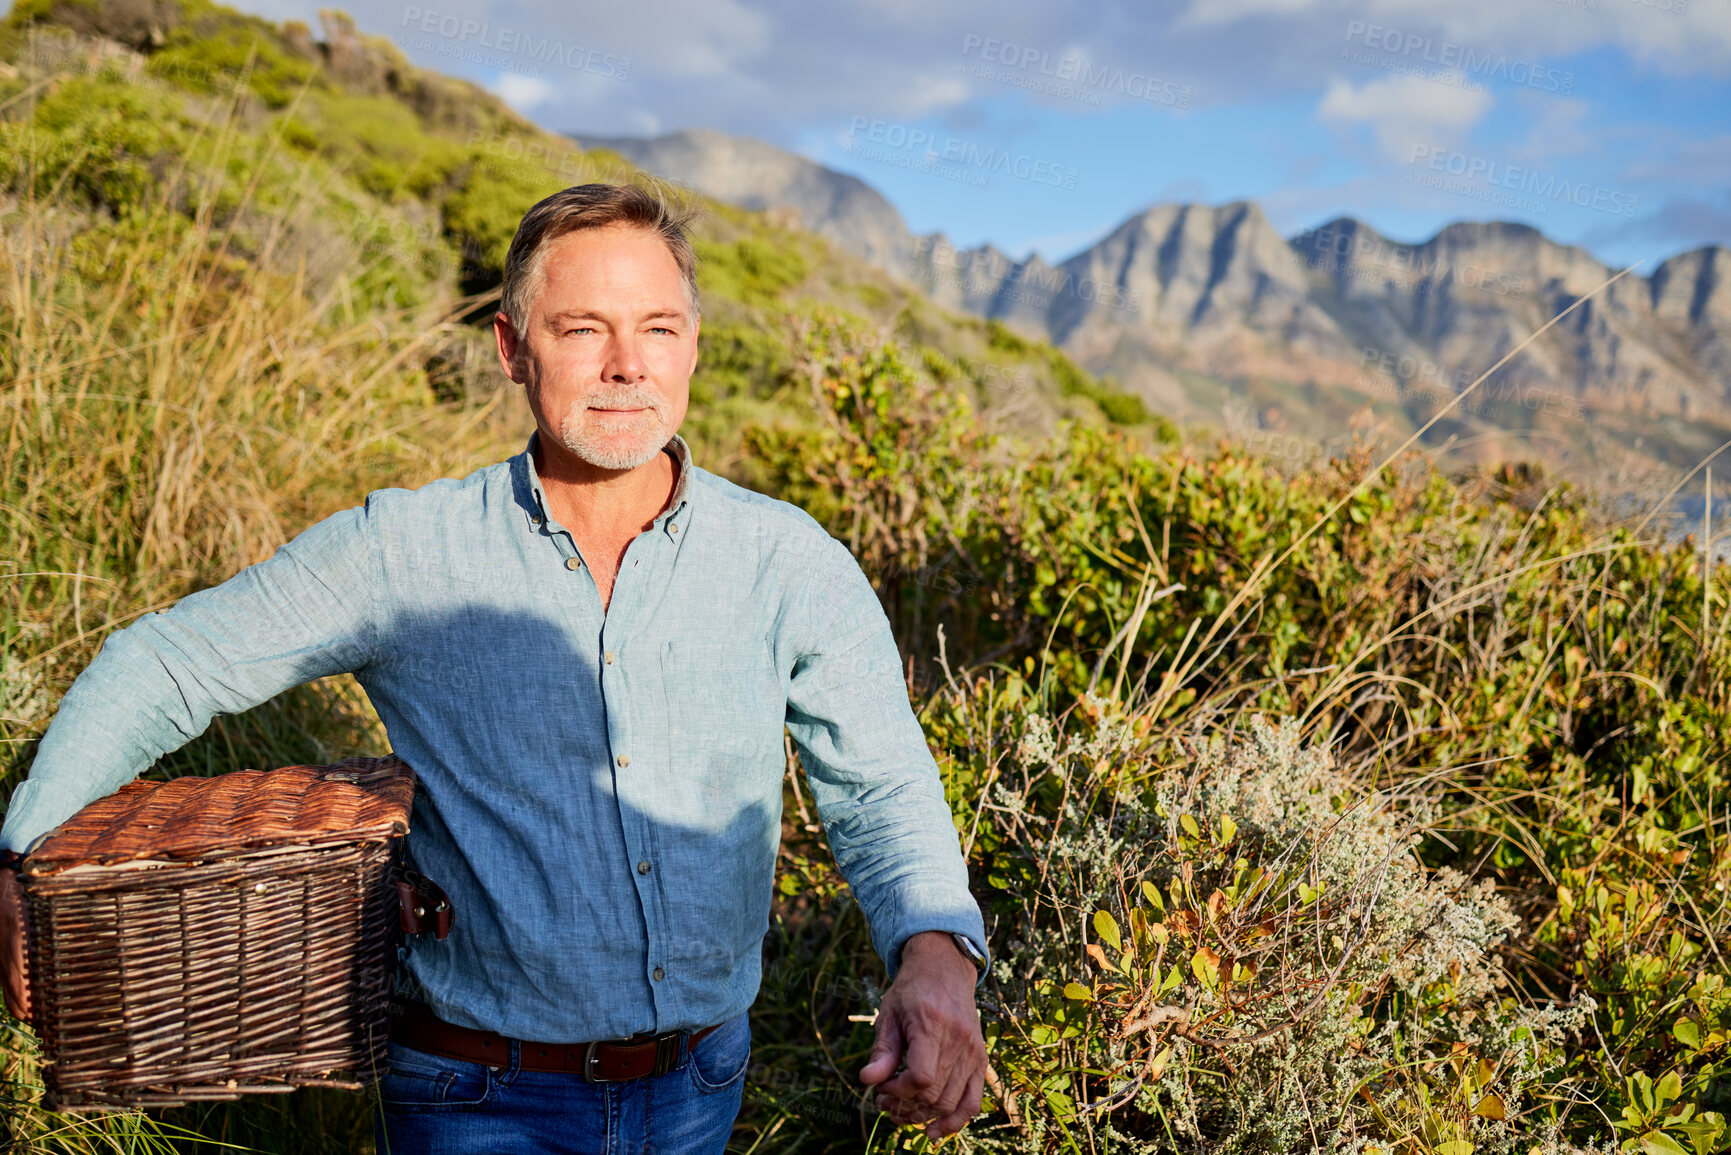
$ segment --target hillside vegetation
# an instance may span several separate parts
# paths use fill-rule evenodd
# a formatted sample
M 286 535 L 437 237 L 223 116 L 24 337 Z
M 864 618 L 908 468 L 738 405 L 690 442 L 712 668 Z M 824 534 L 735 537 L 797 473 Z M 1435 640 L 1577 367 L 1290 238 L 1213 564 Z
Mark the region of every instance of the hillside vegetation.
M 1050 348 L 943 310 L 784 222 L 710 203 L 702 226 L 703 356 L 685 432 L 701 465 L 806 507 L 853 550 L 876 586 L 910 663 L 910 692 L 942 769 L 997 958 L 981 998 L 992 1063 L 985 1113 L 951 1146 L 981 1151 L 1714 1152 L 1727 1149 L 1727 987 L 1726 580 L 1642 524 L 1614 525 L 1583 495 L 1518 466 L 1451 479 L 1419 459 L 1380 461 L 1367 450 L 1286 470 L 1238 445 L 1198 446 Z M 7 486 L 0 502 L 0 726 L 15 787 L 61 695 L 111 630 L 230 574 L 371 489 L 460 475 L 521 449 L 531 423 L 495 368 L 485 339 L 504 248 L 523 209 L 561 186 L 630 175 L 618 158 L 578 152 L 467 85 L 422 72 L 331 13 L 319 39 L 197 2 L 106 6 L 30 0 L 0 24 L 0 409 Z M 928 1150 L 868 1109 L 856 1083 L 883 974 L 791 766 L 779 891 L 737 1151 Z M 7 1126 L 19 1150 L 371 1150 L 366 1097 L 307 1092 L 174 1111 L 82 1118 L 43 1111 L 34 1039 L 14 1023 L 3 1040 Z M 211 728 L 151 774 L 210 773 L 384 751 L 385 735 L 350 679 L 319 681 Z

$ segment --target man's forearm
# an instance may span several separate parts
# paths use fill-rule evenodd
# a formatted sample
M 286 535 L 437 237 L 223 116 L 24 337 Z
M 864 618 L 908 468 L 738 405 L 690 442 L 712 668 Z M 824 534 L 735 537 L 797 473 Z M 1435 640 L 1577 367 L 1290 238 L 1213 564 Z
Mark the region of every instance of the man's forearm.
M 895 639 L 870 584 L 846 548 L 834 542 L 825 563 L 815 567 L 801 662 L 790 690 L 788 728 L 795 741 L 835 858 L 870 923 L 874 945 L 893 977 L 904 945 L 913 934 L 929 930 L 956 931 L 986 945 L 980 911 L 968 888 L 967 868 L 940 774 L 908 699 Z

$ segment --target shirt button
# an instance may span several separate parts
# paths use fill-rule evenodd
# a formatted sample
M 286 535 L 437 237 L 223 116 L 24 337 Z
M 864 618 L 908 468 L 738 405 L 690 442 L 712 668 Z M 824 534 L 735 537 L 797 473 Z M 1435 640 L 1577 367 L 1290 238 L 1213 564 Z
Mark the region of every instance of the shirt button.
M 646 860 L 637 863 L 637 872 L 645 875 L 651 872 L 651 864 Z
M 615 656 L 613 652 L 609 651 L 604 654 L 604 659 L 607 664 L 613 664 L 615 660 Z
M 617 764 L 621 767 L 629 766 L 630 760 L 628 755 L 621 754 L 617 758 Z
M 663 968 L 657 967 L 653 972 L 653 976 L 656 981 L 662 981 L 665 977 L 665 972 Z
M 582 564 L 580 558 L 572 557 L 565 560 L 565 567 L 569 570 L 576 570 L 580 568 Z
M 668 526 L 670 532 L 677 532 L 679 527 L 676 523 L 670 522 Z

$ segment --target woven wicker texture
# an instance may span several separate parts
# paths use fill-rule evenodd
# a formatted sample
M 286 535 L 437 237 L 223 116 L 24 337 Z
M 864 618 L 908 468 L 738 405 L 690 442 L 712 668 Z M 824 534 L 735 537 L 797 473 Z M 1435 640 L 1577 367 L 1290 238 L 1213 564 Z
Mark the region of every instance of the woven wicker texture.
M 166 782 L 135 782 L 88 806 L 50 833 L 26 859 L 25 872 L 39 874 L 89 862 L 110 864 L 143 859 L 186 859 L 327 837 L 381 838 L 406 832 L 415 783 L 408 766 L 393 755 L 382 758 L 352 758 L 327 766 L 292 766 L 270 771 L 243 770 L 211 778 L 185 777 Z
M 57 829 L 44 846 L 59 856 L 46 862 L 27 856 L 22 878 L 31 910 L 29 969 L 36 1029 L 44 1047 L 46 1100 L 53 1107 L 162 1106 L 314 1085 L 356 1088 L 373 1083 L 385 1069 L 390 972 L 397 925 L 397 850 L 414 790 L 413 772 L 395 757 L 153 784 L 97 802 Z M 147 829 L 125 829 L 128 814 Z

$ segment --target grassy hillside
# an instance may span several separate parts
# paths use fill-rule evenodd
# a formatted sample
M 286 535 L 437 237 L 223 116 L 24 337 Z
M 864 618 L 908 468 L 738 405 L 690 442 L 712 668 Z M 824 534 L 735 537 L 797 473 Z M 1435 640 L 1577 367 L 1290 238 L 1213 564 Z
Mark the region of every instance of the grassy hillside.
M 910 690 L 940 763 L 999 961 L 982 1000 L 993 1059 L 987 1110 L 958 1144 L 976 1151 L 1690 1151 L 1725 1150 L 1727 979 L 1726 582 L 1643 527 L 1610 525 L 1582 495 L 1515 467 L 1451 480 L 1418 461 L 1378 462 L 1363 452 L 1291 466 L 1238 447 L 1176 444 L 1171 427 L 1052 350 L 992 324 L 955 316 L 784 222 L 709 204 L 700 237 L 706 327 L 686 435 L 704 466 L 803 505 L 849 545 L 875 583 L 910 661 Z M 567 184 L 629 175 L 617 157 L 580 153 L 466 84 L 422 72 L 333 15 L 315 38 L 201 3 L 30 2 L 0 28 L 0 406 L 6 487 L 0 506 L 0 726 L 13 788 L 63 692 L 109 631 L 228 575 L 371 489 L 460 475 L 522 448 L 530 419 L 492 361 L 485 330 L 510 232 L 527 205 Z M 795 774 L 789 773 L 783 865 L 738 1151 L 925 1150 L 862 1107 L 855 1083 L 882 974 Z M 7 1126 L 19 1150 L 370 1150 L 365 1097 L 327 1093 L 83 1120 L 41 1111 L 33 1039 L 14 1024 L 3 1041 Z M 350 679 L 327 679 L 213 727 L 151 773 L 210 773 L 384 750 L 384 736 Z

